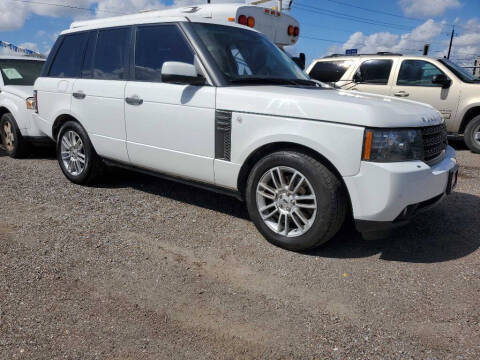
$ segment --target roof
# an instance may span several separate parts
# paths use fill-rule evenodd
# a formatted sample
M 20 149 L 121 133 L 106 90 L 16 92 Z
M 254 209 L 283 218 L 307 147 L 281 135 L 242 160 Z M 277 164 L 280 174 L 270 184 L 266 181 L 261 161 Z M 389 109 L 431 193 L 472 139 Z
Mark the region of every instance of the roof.
M 263 12 L 263 8 L 256 6 L 251 6 L 240 3 L 232 4 L 210 4 L 195 6 L 182 7 L 173 9 L 146 11 L 133 14 L 82 21 L 73 22 L 70 27 L 70 30 L 74 30 L 99 28 L 139 23 L 156 22 L 164 22 L 187 21 L 195 19 L 209 19 L 221 17 L 225 19 L 222 23 L 226 23 L 228 16 L 232 16 L 232 13 L 238 11 L 238 9 L 247 7 L 254 8 L 260 8 Z M 236 23 L 227 23 L 233 25 Z
M 425 56 L 421 55 L 406 55 L 394 53 L 382 53 L 378 54 L 368 54 L 348 55 L 344 55 L 336 54 L 313 60 L 316 62 L 319 61 L 346 60 L 365 59 L 365 58 L 372 59 L 393 58 L 416 59 L 420 60 L 423 59 L 438 60 L 434 57 Z

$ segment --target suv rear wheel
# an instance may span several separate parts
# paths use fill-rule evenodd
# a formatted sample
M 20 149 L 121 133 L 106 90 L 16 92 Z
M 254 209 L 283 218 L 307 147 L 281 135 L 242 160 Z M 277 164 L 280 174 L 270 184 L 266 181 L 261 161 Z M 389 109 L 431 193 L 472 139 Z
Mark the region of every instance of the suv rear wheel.
M 271 154 L 260 160 L 254 167 L 247 182 L 246 200 L 250 217 L 264 237 L 270 242 L 280 247 L 296 251 L 302 251 L 314 248 L 330 240 L 340 229 L 345 219 L 347 206 L 345 192 L 341 183 L 333 173 L 321 163 L 309 156 L 302 153 L 291 151 L 283 151 Z
M 464 137 L 465 142 L 468 147 L 472 152 L 476 153 L 480 153 L 480 115 L 472 119 L 468 124 L 465 130 Z
M 0 122 L 0 132 L 1 142 L 7 153 L 10 157 L 15 158 L 20 158 L 24 157 L 28 149 L 28 145 L 21 134 L 16 122 L 12 114 L 6 113 L 1 117 Z
M 57 158 L 60 166 L 65 176 L 71 181 L 77 184 L 88 184 L 93 182 L 99 174 L 102 165 L 100 157 L 96 153 L 85 130 L 76 122 L 72 121 L 68 121 L 60 129 L 57 140 Z

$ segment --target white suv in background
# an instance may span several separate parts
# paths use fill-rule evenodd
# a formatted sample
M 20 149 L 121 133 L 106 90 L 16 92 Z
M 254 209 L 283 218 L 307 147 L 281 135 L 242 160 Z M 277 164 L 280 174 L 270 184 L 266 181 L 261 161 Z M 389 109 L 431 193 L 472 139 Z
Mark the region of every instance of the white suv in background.
M 36 79 L 40 74 L 45 60 L 28 57 L 0 56 L 0 136 L 1 144 L 10 156 L 15 158 L 25 156 L 29 143 L 37 141 L 43 141 L 47 138 L 35 125 L 31 120 L 34 106 L 33 89 L 33 85 Z
M 429 104 L 441 112 L 446 122 L 449 135 L 463 135 L 466 144 L 470 150 L 476 153 L 480 153 L 480 80 L 474 77 L 472 73 L 447 59 L 442 58 L 438 59 L 420 56 L 410 56 L 387 53 L 380 53 L 376 55 L 358 55 L 352 56 L 334 55 L 313 61 L 306 71 L 310 77 L 320 81 L 332 84 L 336 87 L 348 90 L 354 90 L 404 98 Z
M 372 95 L 363 95 L 322 87 L 307 78 L 291 59 L 260 33 L 248 27 L 193 17 L 164 18 L 160 11 L 74 25 L 60 35 L 50 54 L 42 75 L 35 83 L 38 111 L 34 118 L 41 129 L 56 142 L 59 165 L 67 178 L 76 183 L 83 184 L 93 181 L 104 162 L 186 182 L 236 196 L 245 199 L 250 216 L 262 234 L 272 243 L 293 250 L 309 249 L 328 241 L 341 227 L 347 216 L 353 216 L 360 232 L 372 232 L 405 223 L 418 211 L 436 203 L 450 193 L 456 183 L 457 169 L 454 150 L 447 145 L 445 127 L 440 113 L 427 105 Z

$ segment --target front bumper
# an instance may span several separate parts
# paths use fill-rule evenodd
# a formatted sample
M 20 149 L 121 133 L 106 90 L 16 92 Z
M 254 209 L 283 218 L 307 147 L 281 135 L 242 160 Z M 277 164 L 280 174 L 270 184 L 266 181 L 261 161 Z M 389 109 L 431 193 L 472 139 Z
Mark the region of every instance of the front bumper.
M 389 163 L 362 162 L 359 174 L 351 177 L 343 177 L 351 199 L 353 214 L 359 231 L 366 231 L 383 230 L 396 225 L 401 225 L 408 221 L 418 210 L 426 209 L 440 202 L 446 196 L 450 173 L 457 168 L 456 155 L 455 150 L 449 145 L 446 150 L 445 158 L 437 164 L 430 166 L 421 161 Z

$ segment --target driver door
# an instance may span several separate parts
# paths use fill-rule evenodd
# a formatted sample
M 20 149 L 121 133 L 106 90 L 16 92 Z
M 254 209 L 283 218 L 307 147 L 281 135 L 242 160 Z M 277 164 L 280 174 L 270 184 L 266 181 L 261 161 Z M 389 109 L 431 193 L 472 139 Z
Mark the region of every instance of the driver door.
M 178 26 L 174 24 L 151 25 L 139 26 L 135 29 L 135 45 L 132 81 L 128 81 L 125 90 L 125 111 L 128 155 L 132 164 L 138 166 L 160 172 L 189 179 L 212 183 L 214 179 L 213 163 L 214 157 L 215 88 L 207 84 L 198 86 L 162 82 L 161 70 L 164 62 L 174 61 L 194 64 L 194 53 Z
M 395 80 L 395 84 L 392 88 L 392 95 L 398 97 L 416 101 L 426 103 L 431 105 L 441 112 L 448 124 L 448 120 L 455 117 L 457 112 L 460 95 L 460 89 L 454 80 L 449 88 L 444 88 L 440 85 L 432 83 L 434 75 L 446 75 L 442 70 L 429 61 L 423 60 L 403 60 L 400 65 L 398 75 Z

